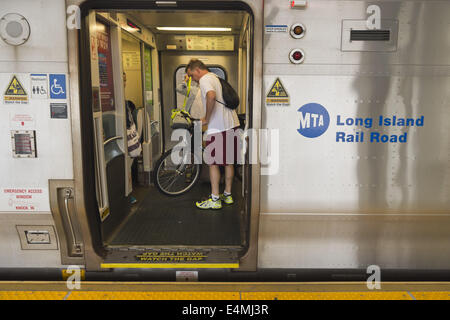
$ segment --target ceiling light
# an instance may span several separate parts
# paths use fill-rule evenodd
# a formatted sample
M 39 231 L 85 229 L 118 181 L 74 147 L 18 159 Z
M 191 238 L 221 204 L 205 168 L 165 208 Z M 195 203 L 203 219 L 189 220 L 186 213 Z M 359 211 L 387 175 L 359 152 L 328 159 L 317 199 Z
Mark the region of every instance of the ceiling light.
M 157 30 L 164 31 L 205 31 L 224 32 L 222 31 L 228 32 L 232 31 L 232 28 L 218 27 L 157 27 Z

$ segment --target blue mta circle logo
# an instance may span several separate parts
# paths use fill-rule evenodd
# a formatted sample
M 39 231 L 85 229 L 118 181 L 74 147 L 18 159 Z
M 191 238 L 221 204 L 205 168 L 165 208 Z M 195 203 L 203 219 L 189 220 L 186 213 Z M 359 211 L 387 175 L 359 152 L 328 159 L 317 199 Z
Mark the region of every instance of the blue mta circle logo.
M 328 111 L 322 105 L 315 103 L 310 103 L 304 105 L 297 110 L 300 114 L 300 128 L 296 130 L 305 137 L 310 138 L 316 138 L 320 136 L 325 133 L 329 126 L 330 122 L 330 117 Z

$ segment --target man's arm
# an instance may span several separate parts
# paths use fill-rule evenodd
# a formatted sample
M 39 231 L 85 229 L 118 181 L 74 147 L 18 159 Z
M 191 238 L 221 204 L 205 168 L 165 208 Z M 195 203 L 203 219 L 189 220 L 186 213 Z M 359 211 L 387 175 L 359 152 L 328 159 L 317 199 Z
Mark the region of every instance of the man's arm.
M 211 90 L 212 91 L 208 91 L 206 95 L 206 108 L 205 123 L 203 124 L 208 124 L 214 108 L 215 107 L 216 99 L 216 95 L 215 91 Z

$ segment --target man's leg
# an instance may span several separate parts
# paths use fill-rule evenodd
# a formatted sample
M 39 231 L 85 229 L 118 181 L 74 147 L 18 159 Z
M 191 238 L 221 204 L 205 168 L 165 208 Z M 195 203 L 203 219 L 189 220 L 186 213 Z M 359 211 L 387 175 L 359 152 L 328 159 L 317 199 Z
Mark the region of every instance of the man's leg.
M 234 178 L 234 165 L 226 165 L 225 168 L 225 193 L 227 194 L 231 194 L 233 180 Z
M 220 176 L 220 170 L 218 165 L 210 165 L 209 168 L 210 177 L 211 187 L 211 191 L 212 195 L 217 196 L 219 196 L 220 192 L 219 190 Z
M 221 176 L 219 166 L 215 164 L 216 158 L 216 148 L 221 146 L 221 142 L 222 138 L 221 134 L 215 135 L 209 136 L 206 142 L 205 155 L 204 155 L 206 163 L 215 163 L 213 164 L 209 164 L 209 171 L 211 187 L 211 195 L 208 200 L 196 202 L 196 206 L 201 209 L 222 209 L 222 203 L 220 197 L 219 185 Z M 210 148 L 210 143 L 214 143 L 214 148 Z M 219 141 L 215 140 L 219 139 Z M 210 152 L 210 154 L 207 153 Z
M 209 168 L 211 187 L 211 195 L 209 199 L 204 201 L 196 202 L 196 206 L 201 209 L 221 209 L 222 207 L 219 190 L 220 176 L 220 170 L 218 165 L 210 165 Z

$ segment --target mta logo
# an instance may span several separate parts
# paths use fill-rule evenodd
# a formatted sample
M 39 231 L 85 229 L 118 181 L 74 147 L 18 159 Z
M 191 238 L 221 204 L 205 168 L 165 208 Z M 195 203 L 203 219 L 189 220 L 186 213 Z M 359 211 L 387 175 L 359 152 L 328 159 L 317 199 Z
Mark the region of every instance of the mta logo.
M 310 103 L 305 105 L 298 109 L 298 111 L 300 114 L 300 126 L 297 130 L 302 136 L 309 138 L 316 138 L 320 136 L 325 133 L 329 126 L 330 121 L 330 117 L 327 110 L 321 105 L 316 103 Z

